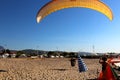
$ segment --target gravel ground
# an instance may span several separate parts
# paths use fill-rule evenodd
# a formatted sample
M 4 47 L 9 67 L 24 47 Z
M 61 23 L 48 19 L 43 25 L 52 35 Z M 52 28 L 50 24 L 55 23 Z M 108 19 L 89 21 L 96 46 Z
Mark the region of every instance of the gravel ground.
M 16 59 L 0 59 L 0 80 L 96 80 L 97 76 L 98 76 L 97 73 L 97 68 L 99 72 L 101 70 L 101 66 L 98 61 L 98 59 L 83 59 L 86 64 L 88 68 L 88 71 L 86 72 L 79 73 L 78 69 L 78 65 L 77 62 L 75 67 L 71 67 L 70 63 L 69 58 L 59 58 L 53 59 L 49 58 L 39 59 L 31 59 L 27 58 L 23 59 L 18 59 L 14 58 Z

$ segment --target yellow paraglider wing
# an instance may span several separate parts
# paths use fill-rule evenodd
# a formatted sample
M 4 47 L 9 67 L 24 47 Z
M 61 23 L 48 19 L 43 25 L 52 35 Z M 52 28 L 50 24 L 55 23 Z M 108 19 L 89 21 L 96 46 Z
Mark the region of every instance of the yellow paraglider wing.
M 113 18 L 112 12 L 108 6 L 98 0 L 53 0 L 51 1 L 42 7 L 39 11 L 37 15 L 37 21 L 38 23 L 45 17 L 49 14 L 51 14 L 51 13 L 56 11 L 59 10 L 66 8 L 77 7 L 89 8 L 100 12 L 107 16 L 111 21 Z

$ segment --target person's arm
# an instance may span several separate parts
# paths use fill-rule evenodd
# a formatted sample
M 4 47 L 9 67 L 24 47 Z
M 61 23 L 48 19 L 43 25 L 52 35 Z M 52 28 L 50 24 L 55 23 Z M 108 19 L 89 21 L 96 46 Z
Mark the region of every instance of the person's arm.
M 102 58 L 100 58 L 99 63 L 101 63 L 102 65 L 103 61 Z

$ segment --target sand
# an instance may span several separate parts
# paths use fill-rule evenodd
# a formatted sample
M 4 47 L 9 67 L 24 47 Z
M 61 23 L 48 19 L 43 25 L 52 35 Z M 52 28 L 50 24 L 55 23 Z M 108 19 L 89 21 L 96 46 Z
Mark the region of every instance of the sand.
M 71 67 L 70 63 L 69 58 L 57 58 L 53 59 L 49 58 L 39 59 L 32 59 L 26 58 L 22 59 L 22 58 L 20 59 L 14 58 L 12 59 L 0 59 L 0 80 L 96 80 L 97 76 L 98 76 L 97 74 L 97 70 L 100 71 L 101 71 L 101 66 L 98 61 L 98 59 L 83 59 L 86 64 L 88 68 L 88 71 L 86 72 L 79 73 L 78 68 L 78 64 L 76 63 L 75 67 Z

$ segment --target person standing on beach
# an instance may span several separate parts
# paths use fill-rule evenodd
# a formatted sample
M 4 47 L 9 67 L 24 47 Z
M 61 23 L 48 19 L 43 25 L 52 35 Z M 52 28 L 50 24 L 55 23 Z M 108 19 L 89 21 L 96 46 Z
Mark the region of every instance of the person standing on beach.
M 74 67 L 76 63 L 76 59 L 72 57 L 70 61 L 71 62 L 71 66 Z
M 105 71 L 106 69 L 107 64 L 106 60 L 107 62 L 107 58 L 104 54 L 104 56 L 100 58 L 99 63 L 103 64 L 102 65 L 102 71 Z
M 104 56 L 100 58 L 99 63 L 102 64 L 102 68 L 103 78 L 104 80 L 108 80 L 105 78 L 106 76 L 107 71 L 106 73 L 107 69 L 106 71 L 107 63 L 107 56 L 105 54 Z

